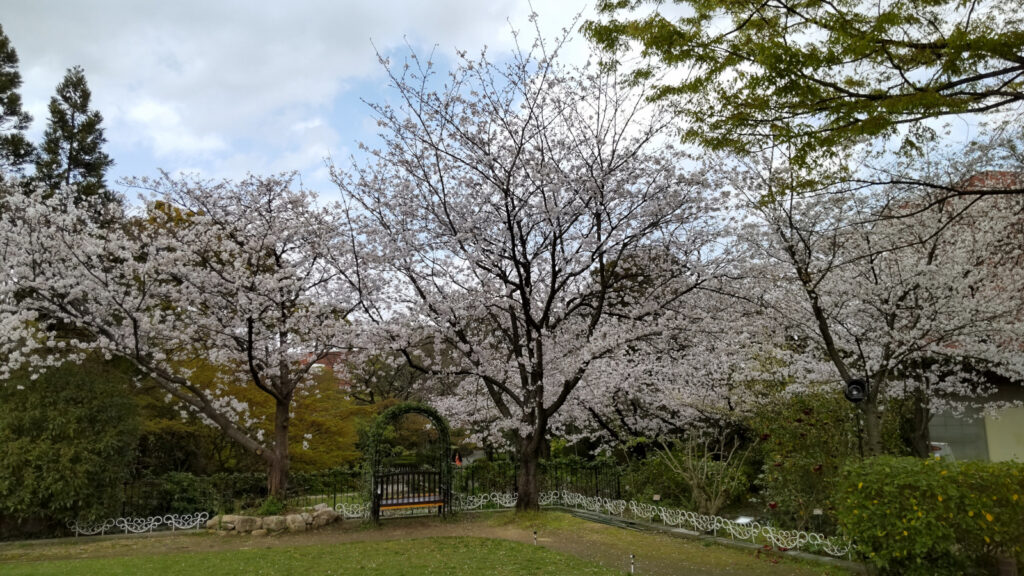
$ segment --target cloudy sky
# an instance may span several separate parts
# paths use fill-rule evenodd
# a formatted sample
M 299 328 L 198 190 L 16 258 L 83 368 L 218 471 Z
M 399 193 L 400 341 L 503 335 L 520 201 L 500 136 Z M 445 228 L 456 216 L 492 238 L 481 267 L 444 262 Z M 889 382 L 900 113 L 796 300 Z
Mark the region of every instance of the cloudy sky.
M 380 101 L 388 97 L 387 83 L 373 48 L 390 57 L 402 57 L 407 42 L 418 51 L 428 51 L 436 44 L 441 65 L 450 65 L 455 48 L 476 52 L 486 45 L 493 56 L 511 49 L 511 28 L 528 31 L 530 6 L 526 0 L 338 0 L 334 1 L 118 0 L 0 0 L 0 23 L 18 51 L 23 82 L 21 93 L 34 120 L 28 136 L 38 143 L 47 121 L 46 105 L 68 67 L 82 65 L 93 94 L 93 107 L 103 112 L 109 152 L 117 164 L 110 170 L 110 184 L 122 177 L 155 175 L 158 170 L 196 172 L 208 177 L 237 177 L 249 172 L 300 171 L 306 187 L 331 195 L 323 158 L 345 159 L 360 141 L 373 141 L 375 130 L 362 99 Z M 593 15 L 590 0 L 534 0 L 533 6 L 546 37 L 571 24 L 575 14 Z M 577 40 L 573 50 L 585 52 L 586 42 Z

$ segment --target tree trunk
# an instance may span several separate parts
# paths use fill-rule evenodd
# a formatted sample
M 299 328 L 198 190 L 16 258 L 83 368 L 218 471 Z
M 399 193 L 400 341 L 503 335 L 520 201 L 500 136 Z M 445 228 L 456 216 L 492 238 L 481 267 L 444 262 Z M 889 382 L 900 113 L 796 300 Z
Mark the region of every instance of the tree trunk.
M 289 411 L 290 401 L 277 400 L 275 407 L 274 436 L 274 444 L 267 456 L 268 466 L 268 495 L 283 500 L 286 495 L 288 476 L 290 465 L 288 442 L 290 418 Z
M 520 440 L 519 455 L 519 466 L 517 478 L 517 486 L 518 498 L 516 507 L 517 511 L 535 511 L 540 509 L 539 499 L 540 493 L 540 459 L 542 442 L 537 440 L 535 436 Z
M 882 438 L 882 415 L 880 410 L 878 409 L 876 392 L 872 391 L 862 404 L 862 408 L 864 423 L 864 456 L 869 457 L 882 455 L 883 451 Z
M 910 448 L 913 455 L 925 459 L 931 455 L 930 444 L 930 434 L 929 427 L 931 416 L 925 391 L 923 388 L 917 388 L 911 398 L 911 408 L 912 412 L 910 425 L 911 429 Z

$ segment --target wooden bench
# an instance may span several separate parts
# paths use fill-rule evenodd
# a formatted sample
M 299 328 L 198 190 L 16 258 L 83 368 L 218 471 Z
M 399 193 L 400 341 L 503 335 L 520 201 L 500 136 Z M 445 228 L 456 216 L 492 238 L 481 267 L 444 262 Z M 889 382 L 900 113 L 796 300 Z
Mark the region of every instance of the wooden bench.
M 442 507 L 445 503 L 443 494 L 421 494 L 419 495 L 412 495 L 405 497 L 399 497 L 381 501 L 380 510 L 392 510 L 431 507 Z
M 437 471 L 411 470 L 404 470 L 380 475 L 375 478 L 377 511 L 396 510 L 420 508 L 437 508 L 439 513 L 443 513 L 443 509 L 446 505 L 446 490 L 442 485 L 441 476 Z

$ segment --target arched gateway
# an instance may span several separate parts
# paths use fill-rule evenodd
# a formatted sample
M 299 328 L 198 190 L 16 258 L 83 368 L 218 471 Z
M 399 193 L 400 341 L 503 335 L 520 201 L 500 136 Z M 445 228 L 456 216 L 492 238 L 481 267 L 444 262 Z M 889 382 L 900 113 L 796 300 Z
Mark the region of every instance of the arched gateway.
M 372 500 L 371 515 L 375 522 L 380 519 L 382 511 L 422 508 L 437 508 L 438 515 L 447 515 L 451 508 L 452 468 L 450 430 L 444 418 L 431 407 L 416 403 L 407 402 L 391 407 L 379 415 L 370 430 L 369 441 L 370 463 L 372 474 L 371 488 Z M 393 449 L 388 449 L 386 436 L 390 426 L 399 422 L 402 417 L 410 414 L 417 414 L 427 419 L 431 424 L 421 437 L 425 446 L 412 456 L 396 457 Z

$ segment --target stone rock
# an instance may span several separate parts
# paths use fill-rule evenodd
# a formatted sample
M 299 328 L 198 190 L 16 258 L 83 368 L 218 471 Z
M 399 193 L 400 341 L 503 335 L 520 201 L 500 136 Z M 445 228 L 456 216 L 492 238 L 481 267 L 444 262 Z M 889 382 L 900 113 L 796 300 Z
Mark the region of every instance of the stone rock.
M 268 535 L 268 530 L 264 529 L 258 529 L 252 531 L 252 536 L 260 537 Z
M 232 530 L 234 529 L 237 516 L 231 515 L 220 515 L 214 517 L 207 521 L 206 526 L 208 529 L 225 530 Z
M 336 521 L 339 516 L 337 512 L 329 508 L 325 508 L 317 511 L 313 516 L 312 526 L 315 528 L 319 528 L 330 524 Z
M 304 512 L 300 514 L 302 518 L 307 525 L 311 525 L 313 521 L 313 517 L 310 513 Z
M 295 514 L 286 516 L 286 523 L 289 531 L 298 532 L 306 531 L 306 522 L 302 515 Z
M 263 528 L 270 531 L 279 531 L 287 529 L 288 527 L 285 516 L 268 516 L 263 518 Z
M 244 516 L 237 516 L 234 523 L 235 530 L 239 532 L 250 532 L 262 528 L 262 519 L 258 517 Z
M 313 508 L 314 511 L 318 511 L 326 509 L 330 509 L 330 505 L 329 505 L 325 503 L 316 504 Z

